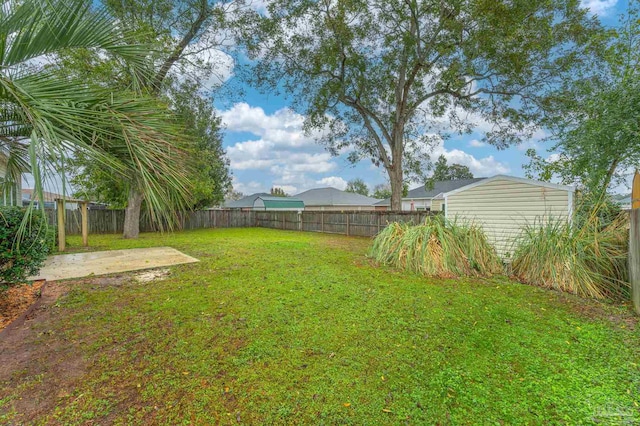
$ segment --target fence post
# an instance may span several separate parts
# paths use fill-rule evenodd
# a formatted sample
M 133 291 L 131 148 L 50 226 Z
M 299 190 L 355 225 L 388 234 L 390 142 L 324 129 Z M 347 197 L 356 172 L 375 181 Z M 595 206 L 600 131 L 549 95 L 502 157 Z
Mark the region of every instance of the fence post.
M 633 209 L 629 211 L 630 217 L 629 253 L 629 276 L 631 284 L 631 290 L 633 303 L 636 313 L 640 314 L 640 209 Z
M 285 230 L 286 230 L 286 215 L 283 211 L 282 216 L 282 229 Z
M 346 235 L 349 236 L 350 236 L 350 224 L 349 213 L 346 213 Z
M 60 252 L 64 252 L 66 243 L 65 236 L 65 206 L 64 199 L 56 199 L 57 214 L 58 236 L 58 248 Z
M 81 212 L 82 232 L 82 236 L 83 246 L 86 247 L 88 246 L 88 202 L 85 201 L 80 203 L 81 207 Z
M 303 230 L 303 213 L 302 211 L 298 211 L 298 230 L 301 231 Z
M 324 233 L 324 211 L 321 211 L 321 232 Z
M 112 214 L 112 224 L 113 232 L 114 234 L 118 233 L 117 222 L 117 215 L 118 211 L 116 210 L 110 210 L 110 211 Z

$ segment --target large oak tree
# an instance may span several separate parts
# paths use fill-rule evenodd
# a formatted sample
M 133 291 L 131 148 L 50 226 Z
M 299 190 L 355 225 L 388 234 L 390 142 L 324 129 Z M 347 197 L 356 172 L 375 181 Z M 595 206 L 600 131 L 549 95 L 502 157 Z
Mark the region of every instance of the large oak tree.
M 369 158 L 386 169 L 392 189 L 391 207 L 400 210 L 403 182 L 409 175 L 424 177 L 430 144 L 440 140 L 449 131 L 469 132 L 481 121 L 490 127 L 485 140 L 499 147 L 509 146 L 531 132 L 543 113 L 550 90 L 564 79 L 571 78 L 589 52 L 589 34 L 599 28 L 597 21 L 588 17 L 577 0 L 534 1 L 526 0 L 340 0 L 275 0 L 268 3 L 267 13 L 259 13 L 244 22 L 245 36 L 254 65 L 251 81 L 268 91 L 280 89 L 294 96 L 294 107 L 306 115 L 306 128 L 324 128 L 323 142 L 334 154 L 350 148 L 354 160 Z

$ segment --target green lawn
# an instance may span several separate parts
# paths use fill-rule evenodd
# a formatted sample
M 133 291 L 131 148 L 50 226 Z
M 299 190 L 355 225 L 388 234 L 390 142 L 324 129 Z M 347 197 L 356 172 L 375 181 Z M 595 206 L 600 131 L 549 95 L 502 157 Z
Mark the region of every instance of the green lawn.
M 126 282 L 119 286 L 79 284 L 56 304 L 50 323 L 41 325 L 41 336 L 36 344 L 51 335 L 72 346 L 85 366 L 76 386 L 57 397 L 55 408 L 40 414 L 37 423 L 196 424 L 553 424 L 629 424 L 640 421 L 640 333 L 626 307 L 612 307 L 500 279 L 488 280 L 433 280 L 372 265 L 366 255 L 371 240 L 337 236 L 258 229 L 186 231 L 168 235 L 144 234 L 138 241 L 122 240 L 115 236 L 90 236 L 94 249 L 114 249 L 168 245 L 200 259 L 200 263 L 174 267 L 169 279 L 145 284 Z M 15 372 L 12 388 L 0 383 L 0 420 L 19 423 L 20 413 L 11 408 L 56 369 L 35 376 L 28 371 Z M 78 246 L 81 240 L 72 237 L 71 246 Z

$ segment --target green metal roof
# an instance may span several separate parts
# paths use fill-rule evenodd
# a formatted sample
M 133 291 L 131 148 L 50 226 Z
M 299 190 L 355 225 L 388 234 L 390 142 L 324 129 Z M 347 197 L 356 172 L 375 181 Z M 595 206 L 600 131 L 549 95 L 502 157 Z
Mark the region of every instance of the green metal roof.
M 262 196 L 257 198 L 262 200 L 264 204 L 264 209 L 304 209 L 304 202 L 300 199 L 288 197 L 278 197 Z

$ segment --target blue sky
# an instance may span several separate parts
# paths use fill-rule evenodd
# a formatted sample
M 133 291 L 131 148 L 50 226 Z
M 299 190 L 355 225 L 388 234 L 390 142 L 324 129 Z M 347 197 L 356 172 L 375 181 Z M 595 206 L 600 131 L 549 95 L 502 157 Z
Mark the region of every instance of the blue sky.
M 230 160 L 234 189 L 247 194 L 268 190 L 273 186 L 279 186 L 292 195 L 314 187 L 333 186 L 343 190 L 348 180 L 361 177 L 372 187 L 377 184 L 386 182 L 386 172 L 381 168 L 374 167 L 368 159 L 354 165 L 349 163 L 345 155 L 333 157 L 314 141 L 313 135 L 307 136 L 301 131 L 304 117 L 290 110 L 288 101 L 284 96 L 266 95 L 247 87 L 241 99 L 234 99 L 235 103 L 219 101 L 216 105 L 225 125 L 224 145 Z M 519 146 L 502 151 L 481 143 L 483 129 L 480 122 L 477 131 L 469 135 L 453 136 L 434 148 L 432 155 L 434 159 L 442 153 L 450 163 L 458 163 L 468 166 L 475 176 L 491 176 L 497 174 L 523 175 L 522 164 L 528 162 L 524 154 L 527 148 L 535 148 L 542 152 L 547 148 L 538 140 L 545 135 L 541 132 Z M 583 4 L 597 14 L 605 25 L 615 25 L 618 15 L 627 9 L 627 0 L 583 0 Z

